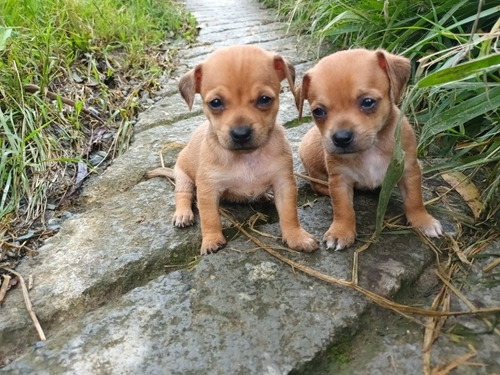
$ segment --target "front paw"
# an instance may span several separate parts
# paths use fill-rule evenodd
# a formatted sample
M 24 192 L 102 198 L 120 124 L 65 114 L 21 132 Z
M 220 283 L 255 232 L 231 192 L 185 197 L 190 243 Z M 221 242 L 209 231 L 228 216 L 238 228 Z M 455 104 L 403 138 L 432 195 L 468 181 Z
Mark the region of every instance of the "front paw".
M 177 227 L 182 228 L 188 226 L 190 226 L 194 224 L 194 215 L 192 210 L 188 210 L 182 211 L 180 210 L 176 210 L 172 219 L 172 224 Z
M 341 250 L 347 247 L 352 245 L 355 241 L 356 235 L 355 227 L 334 221 L 327 232 L 324 234 L 323 241 L 325 242 L 327 249 L 331 249 L 336 251 Z
M 318 247 L 318 243 L 317 239 L 302 228 L 300 228 L 292 234 L 287 236 L 283 235 L 283 242 L 287 244 L 291 249 L 299 251 L 310 252 L 315 251 Z
M 224 247 L 228 243 L 221 232 L 216 234 L 212 234 L 203 236 L 201 249 L 200 252 L 201 255 L 213 254 Z
M 408 220 L 412 227 L 418 230 L 427 237 L 431 238 L 435 238 L 439 237 L 443 234 L 443 230 L 440 222 L 429 214 L 426 212 L 421 214 L 408 217 Z

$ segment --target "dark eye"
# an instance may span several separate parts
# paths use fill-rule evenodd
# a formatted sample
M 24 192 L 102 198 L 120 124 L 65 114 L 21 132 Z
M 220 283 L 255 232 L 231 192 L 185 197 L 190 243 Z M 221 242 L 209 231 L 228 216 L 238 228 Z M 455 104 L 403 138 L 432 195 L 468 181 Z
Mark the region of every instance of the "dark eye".
M 363 98 L 360 103 L 360 108 L 365 111 L 369 111 L 375 109 L 375 108 L 377 104 L 377 100 L 372 98 Z
M 208 106 L 213 110 L 222 110 L 224 109 L 224 105 L 223 101 L 219 98 L 216 98 L 208 102 Z
M 269 106 L 272 102 L 273 100 L 272 98 L 268 96 L 263 95 L 259 97 L 257 101 L 257 106 L 260 107 L 265 107 Z
M 326 110 L 320 107 L 316 107 L 312 112 L 313 116 L 317 119 L 323 119 L 325 118 L 327 114 Z

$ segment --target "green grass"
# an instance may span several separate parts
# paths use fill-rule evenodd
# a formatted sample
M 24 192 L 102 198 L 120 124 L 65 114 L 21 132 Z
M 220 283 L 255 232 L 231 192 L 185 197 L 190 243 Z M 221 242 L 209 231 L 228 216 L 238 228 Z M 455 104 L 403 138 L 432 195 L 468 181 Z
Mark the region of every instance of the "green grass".
M 452 170 L 460 170 L 472 178 L 481 172 L 484 183 L 482 187 L 483 213 L 486 217 L 498 208 L 500 201 L 499 193 L 500 177 L 500 44 L 500 6 L 493 1 L 419 0 L 386 1 L 368 0 L 346 1 L 262 0 L 266 5 L 276 7 L 295 32 L 311 34 L 327 53 L 349 48 L 362 47 L 371 49 L 380 48 L 406 56 L 412 60 L 413 68 L 407 95 L 403 104 L 419 135 L 419 152 L 421 157 L 450 160 L 446 163 L 424 170 L 428 173 L 442 173 Z M 391 171 L 397 175 L 400 171 Z
M 82 162 L 92 169 L 86 160 L 92 151 L 101 148 L 113 156 L 125 150 L 133 133 L 134 116 L 142 109 L 138 95 L 155 91 L 160 73 L 168 74 L 173 67 L 177 40 L 194 40 L 196 31 L 194 18 L 171 0 L 77 0 L 0 0 L 0 139 L 2 153 L 0 159 L 0 223 L 4 225 L 8 222 L 26 225 L 41 217 L 49 203 L 57 206 L 73 190 L 75 181 L 81 178 Z M 100 136 L 104 129 L 114 137 L 106 146 Z

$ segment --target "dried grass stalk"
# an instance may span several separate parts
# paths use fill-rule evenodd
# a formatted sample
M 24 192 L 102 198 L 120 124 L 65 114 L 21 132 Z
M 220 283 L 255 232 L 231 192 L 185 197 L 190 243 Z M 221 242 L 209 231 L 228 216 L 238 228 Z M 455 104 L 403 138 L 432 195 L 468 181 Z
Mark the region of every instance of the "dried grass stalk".
M 311 182 L 313 182 L 326 186 L 328 186 L 328 182 L 323 180 L 318 179 L 296 172 L 294 172 L 294 175 L 301 178 Z
M 452 361 L 447 364 L 438 366 L 431 371 L 430 375 L 447 375 L 453 370 L 462 365 L 466 364 L 469 359 L 477 355 L 476 351 L 471 345 L 469 347 L 471 351 L 459 357 Z
M 426 323 L 424 333 L 422 356 L 423 362 L 423 370 L 425 375 L 431 375 L 432 372 L 431 361 L 432 346 L 439 335 L 443 326 L 446 321 L 447 317 L 428 317 Z M 431 308 L 433 310 L 437 310 L 440 305 L 442 311 L 449 311 L 450 301 L 450 295 L 445 285 L 443 286 L 438 293 L 433 301 Z
M 436 273 L 441 280 L 446 286 L 448 288 L 470 308 L 472 312 L 477 311 L 479 310 L 469 301 L 465 295 L 452 284 L 449 277 L 445 277 L 439 273 L 437 271 Z M 489 321 L 489 320 L 484 317 L 480 317 L 488 327 L 488 328 L 492 329 L 493 332 L 499 336 L 500 336 L 500 329 L 495 327 L 495 325 Z
M 500 265 L 500 258 L 498 258 L 484 267 L 483 270 L 485 272 L 489 272 L 495 268 L 496 267 Z
M 9 284 L 11 279 L 11 276 L 9 275 L 2 275 L 3 281 L 0 288 L 0 303 L 4 300 L 6 292 L 7 292 L 9 288 Z
M 28 290 L 25 282 L 21 274 L 11 269 L 6 267 L 1 267 L 6 271 L 18 277 L 20 281 L 24 299 L 26 307 L 37 331 L 41 341 L 45 341 L 46 337 L 33 309 L 29 296 Z

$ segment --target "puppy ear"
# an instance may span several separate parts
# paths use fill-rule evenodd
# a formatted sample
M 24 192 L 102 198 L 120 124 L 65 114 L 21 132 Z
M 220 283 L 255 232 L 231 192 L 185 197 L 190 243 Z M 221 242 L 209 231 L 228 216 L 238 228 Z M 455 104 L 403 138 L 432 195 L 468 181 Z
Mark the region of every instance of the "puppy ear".
M 306 73 L 303 78 L 302 80 L 302 84 L 298 85 L 295 92 L 296 105 L 299 112 L 298 117 L 299 122 L 302 118 L 303 107 L 304 101 L 308 98 L 308 94 L 310 81 L 310 77 L 308 73 Z
M 179 82 L 178 87 L 181 94 L 183 98 L 186 102 L 190 111 L 194 101 L 194 97 L 196 93 L 200 93 L 200 89 L 202 74 L 202 68 L 200 63 L 196 68 L 192 69 L 182 76 Z
M 399 102 L 403 93 L 406 84 L 410 76 L 411 68 L 410 60 L 406 58 L 389 53 L 383 50 L 377 50 L 376 53 L 379 65 L 386 73 L 390 82 L 392 98 L 395 104 Z
M 295 79 L 295 69 L 293 65 L 277 54 L 274 58 L 274 67 L 278 74 L 280 81 L 286 78 L 288 82 L 290 89 L 293 94 L 295 91 L 295 85 L 294 87 Z

